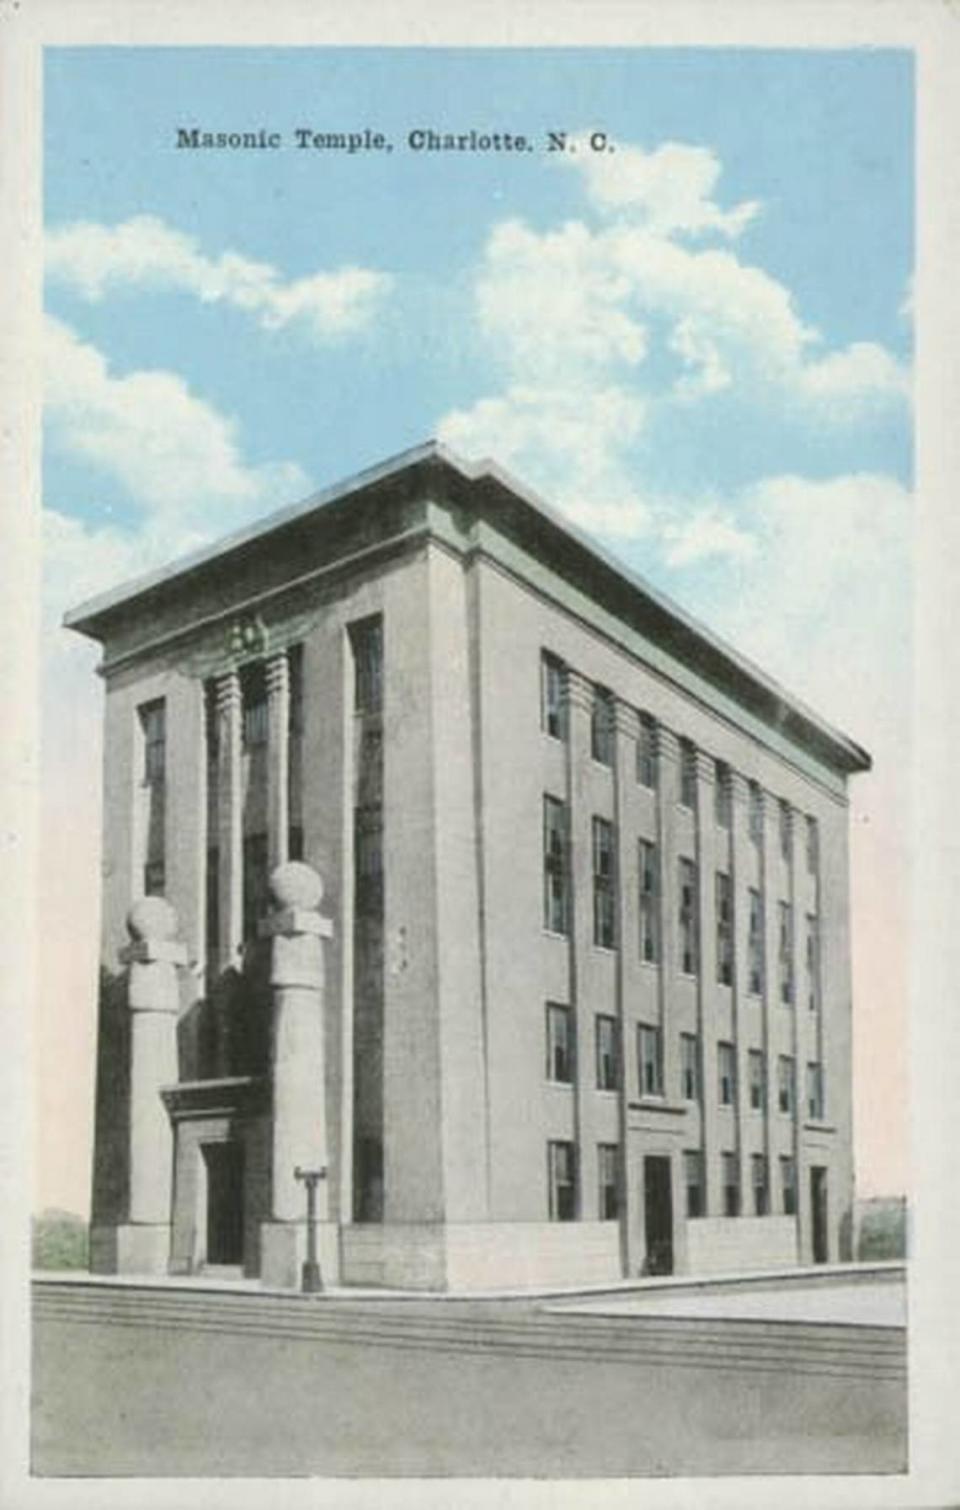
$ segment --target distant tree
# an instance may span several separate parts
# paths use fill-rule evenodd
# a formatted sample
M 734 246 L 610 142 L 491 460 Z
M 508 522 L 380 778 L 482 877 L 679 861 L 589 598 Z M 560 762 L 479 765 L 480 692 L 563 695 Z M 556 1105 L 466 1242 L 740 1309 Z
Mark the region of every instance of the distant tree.
M 41 1270 L 85 1270 L 88 1266 L 88 1228 L 86 1223 L 73 1213 L 49 1208 L 32 1219 L 32 1248 L 31 1259 L 33 1268 Z
M 906 1200 L 901 1197 L 867 1199 L 860 1203 L 857 1257 L 860 1261 L 877 1261 L 902 1259 L 906 1257 L 907 1232 L 906 1227 Z

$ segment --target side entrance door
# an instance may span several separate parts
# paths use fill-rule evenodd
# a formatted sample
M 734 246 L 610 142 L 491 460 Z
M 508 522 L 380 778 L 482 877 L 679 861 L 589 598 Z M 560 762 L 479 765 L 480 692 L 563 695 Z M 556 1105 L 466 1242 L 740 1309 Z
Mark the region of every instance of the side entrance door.
M 647 1155 L 644 1159 L 644 1201 L 646 1252 L 645 1272 L 652 1275 L 666 1275 L 674 1272 L 671 1161 L 668 1156 Z
M 238 1265 L 243 1263 L 244 1193 L 244 1169 L 243 1146 L 238 1140 L 203 1144 L 202 1151 L 206 1168 L 207 1190 L 206 1257 L 207 1264 Z

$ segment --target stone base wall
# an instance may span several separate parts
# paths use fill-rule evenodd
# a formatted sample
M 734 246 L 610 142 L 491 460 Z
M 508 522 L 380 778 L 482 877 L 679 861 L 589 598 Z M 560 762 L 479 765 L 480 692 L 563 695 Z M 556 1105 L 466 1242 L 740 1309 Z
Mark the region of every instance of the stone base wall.
M 422 1290 L 463 1291 L 502 1288 L 530 1289 L 566 1285 L 607 1283 L 621 1278 L 618 1226 L 614 1223 L 514 1223 L 411 1224 L 353 1225 L 341 1230 L 342 1283 Z
M 686 1272 L 691 1275 L 714 1275 L 738 1272 L 750 1272 L 794 1266 L 798 1263 L 797 1226 L 795 1217 L 772 1217 L 700 1218 L 686 1222 L 687 1252 Z

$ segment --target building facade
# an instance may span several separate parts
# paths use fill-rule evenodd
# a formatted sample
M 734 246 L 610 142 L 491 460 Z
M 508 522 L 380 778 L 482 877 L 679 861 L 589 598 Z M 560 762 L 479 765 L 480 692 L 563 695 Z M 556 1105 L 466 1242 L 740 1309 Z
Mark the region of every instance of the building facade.
M 66 622 L 102 642 L 106 697 L 103 939 L 92 1236 L 93 1267 L 185 1273 L 217 1265 L 293 1285 L 304 1242 L 303 1191 L 291 1185 L 294 1144 L 327 1170 L 319 1193 L 322 1264 L 331 1279 L 430 1288 L 596 1282 L 641 1274 L 752 1269 L 849 1258 L 853 1199 L 847 778 L 869 767 L 868 756 L 491 465 L 470 466 L 432 442 L 170 568 L 80 607 Z M 294 1091 L 281 1022 L 304 978 L 285 988 L 279 940 L 314 960 L 298 1020 L 319 1034 Z M 151 969 L 167 980 L 166 1048 L 154 1049 L 134 1000 Z M 319 911 L 268 885 L 271 871 L 302 860 L 324 880 Z M 173 905 L 177 935 L 154 947 L 145 933 L 172 934 L 139 900 L 157 895 Z M 137 1136 L 149 1125 L 153 1152 L 137 1174 Z

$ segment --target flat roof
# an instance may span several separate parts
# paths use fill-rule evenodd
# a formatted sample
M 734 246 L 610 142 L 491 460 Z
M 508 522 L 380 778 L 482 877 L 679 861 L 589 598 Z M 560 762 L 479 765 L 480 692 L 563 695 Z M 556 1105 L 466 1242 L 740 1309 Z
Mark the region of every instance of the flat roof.
M 283 508 L 167 564 L 88 599 L 64 615 L 64 626 L 101 640 L 113 615 L 135 611 L 139 599 L 198 571 L 354 495 L 362 494 L 427 463 L 439 464 L 468 486 L 493 485 L 603 568 L 648 608 L 653 607 L 665 621 L 682 630 L 687 641 L 709 652 L 710 659 L 745 690 L 749 689 L 774 709 L 786 709 L 822 743 L 828 746 L 843 770 L 869 770 L 872 759 L 863 748 L 790 693 L 754 663 L 617 558 L 491 458 L 470 462 L 433 438 Z

